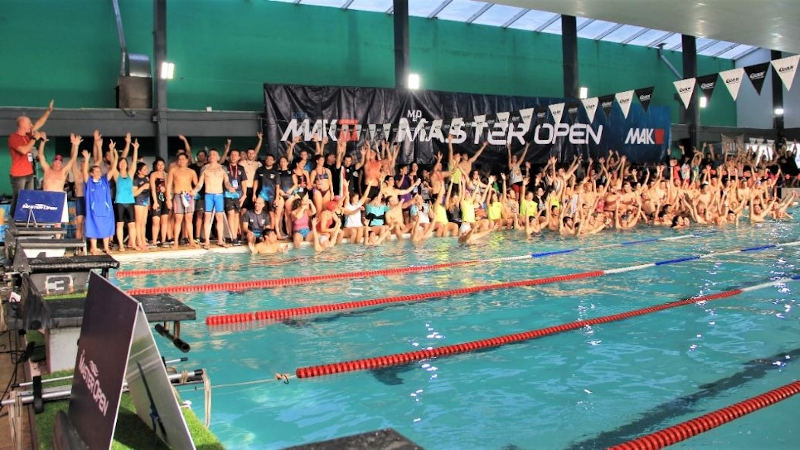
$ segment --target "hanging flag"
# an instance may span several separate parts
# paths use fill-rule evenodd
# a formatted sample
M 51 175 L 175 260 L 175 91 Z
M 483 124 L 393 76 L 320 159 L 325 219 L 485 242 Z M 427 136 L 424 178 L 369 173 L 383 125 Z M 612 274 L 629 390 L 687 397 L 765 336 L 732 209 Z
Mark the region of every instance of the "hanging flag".
M 533 115 L 534 111 L 534 108 L 525 108 L 527 109 L 522 109 L 518 112 L 520 112 L 520 116 L 525 128 L 529 129 Z
M 496 115 L 499 123 L 503 124 L 507 124 L 510 116 L 510 112 L 498 112 Z
M 478 115 L 474 116 L 473 120 L 474 122 L 474 126 L 477 126 L 486 123 L 486 114 L 482 114 L 484 115 Z
M 460 131 L 464 124 L 464 122 L 463 118 L 459 117 L 457 118 L 453 118 L 450 125 L 449 134 L 456 134 Z
M 634 94 L 634 90 L 630 90 L 615 94 L 615 97 L 623 113 L 623 117 L 627 119 L 630 109 L 632 99 Z
M 790 90 L 793 83 L 794 76 L 799 62 L 800 62 L 800 55 L 796 55 L 771 61 L 774 70 L 777 72 L 787 90 Z
M 577 102 L 570 102 L 566 104 L 566 109 L 570 118 L 570 122 L 574 124 L 576 121 L 578 115 L 580 103 L 580 102 L 575 101 Z
M 599 103 L 598 97 L 593 97 L 591 98 L 583 99 L 582 102 L 590 124 L 593 123 L 595 114 Z
M 392 126 L 392 124 L 390 123 L 386 123 L 384 124 L 383 125 L 383 130 L 384 134 L 383 138 L 387 140 L 388 142 Z
M 738 68 L 720 72 L 719 74 L 723 82 L 728 89 L 731 96 L 734 101 L 736 101 L 744 75 L 744 68 Z
M 374 141 L 375 139 L 376 132 L 377 126 L 376 124 L 368 124 L 369 135 L 370 137 L 370 141 Z
M 604 112 L 607 118 L 609 117 L 611 109 L 612 109 L 614 100 L 614 95 L 599 96 L 599 101 L 600 105 Z
M 689 109 L 688 108 L 690 102 L 693 94 L 696 82 L 696 78 L 691 78 L 687 79 L 679 80 L 673 83 L 678 93 L 684 104 L 685 108 Z
M 651 101 L 653 90 L 654 92 L 654 86 L 644 88 L 636 89 L 634 92 L 640 103 L 645 113 L 648 111 L 648 108 Z
M 744 66 L 744 70 L 757 92 L 760 96 L 769 66 L 769 62 L 765 62 L 763 63 L 757 64 L 745 67 Z
M 542 124 L 546 122 L 547 120 L 547 113 L 548 109 L 547 106 L 539 105 L 538 104 L 535 108 L 535 112 L 536 118 L 538 124 Z
M 706 100 L 710 101 L 712 95 L 718 78 L 719 74 L 715 73 L 716 74 L 711 74 L 697 77 L 697 82 L 698 86 Z
M 565 104 L 563 103 L 558 103 L 556 104 L 552 104 L 548 106 L 551 114 L 554 120 L 554 124 L 560 124 L 563 113 Z

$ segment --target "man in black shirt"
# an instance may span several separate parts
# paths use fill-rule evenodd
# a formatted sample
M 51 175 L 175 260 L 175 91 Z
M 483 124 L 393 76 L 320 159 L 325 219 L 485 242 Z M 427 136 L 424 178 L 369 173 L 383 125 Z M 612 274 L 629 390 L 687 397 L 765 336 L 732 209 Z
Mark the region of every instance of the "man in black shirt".
M 259 196 L 254 203 L 254 209 L 246 211 L 242 218 L 242 228 L 243 234 L 246 234 L 248 246 L 253 246 L 256 242 L 261 240 L 263 236 L 268 231 L 273 229 L 273 213 L 268 213 L 265 209 L 265 201 Z
M 268 154 L 265 159 L 265 164 L 257 169 L 255 173 L 255 177 L 253 187 L 253 203 L 256 197 L 262 198 L 266 203 L 267 210 L 273 210 L 276 195 L 279 171 L 275 163 L 274 155 Z

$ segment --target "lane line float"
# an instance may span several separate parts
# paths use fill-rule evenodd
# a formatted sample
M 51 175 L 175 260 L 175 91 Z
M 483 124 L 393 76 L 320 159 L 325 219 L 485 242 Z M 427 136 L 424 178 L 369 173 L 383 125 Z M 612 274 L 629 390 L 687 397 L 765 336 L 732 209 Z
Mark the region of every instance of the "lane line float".
M 757 251 L 755 246 L 749 248 L 684 257 L 618 268 L 574 273 L 570 274 L 468 287 L 422 293 L 346 302 L 322 304 L 273 310 L 264 310 L 230 314 L 212 315 L 206 317 L 206 324 L 210 326 L 267 320 L 281 320 L 294 317 L 355 310 L 396 303 L 410 303 L 487 291 L 571 281 L 608 275 L 622 273 L 654 267 L 674 264 L 732 254 Z M 800 245 L 800 241 L 783 244 L 771 244 L 758 247 L 758 251 L 795 245 Z M 243 283 L 259 283 L 255 281 Z M 138 293 L 130 295 L 142 295 Z M 228 283 L 234 285 L 238 283 Z
M 565 323 L 544 328 L 439 347 L 354 360 L 297 368 L 294 374 L 299 378 L 321 377 L 334 374 L 402 365 L 425 359 L 448 356 L 504 346 L 509 344 L 518 343 L 589 326 L 624 320 L 682 306 L 732 297 L 743 293 L 793 281 L 800 281 L 800 275 L 789 278 L 784 278 L 743 288 L 739 288 L 717 293 L 693 297 L 611 315 Z
M 800 380 L 798 380 L 762 394 L 732 405 L 658 431 L 609 448 L 613 450 L 644 450 L 659 449 L 685 440 L 737 419 L 741 417 L 789 398 L 800 393 Z

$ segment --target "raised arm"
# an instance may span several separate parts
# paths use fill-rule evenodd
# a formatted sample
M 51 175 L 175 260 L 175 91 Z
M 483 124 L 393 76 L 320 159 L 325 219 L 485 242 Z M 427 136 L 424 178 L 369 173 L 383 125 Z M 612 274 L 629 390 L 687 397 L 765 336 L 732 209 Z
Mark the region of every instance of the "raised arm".
M 54 108 L 54 100 L 51 99 L 50 103 L 49 103 L 48 107 L 41 117 L 33 124 L 32 131 L 38 131 L 45 124 L 48 119 Z
M 103 141 L 102 136 L 99 130 L 95 129 L 93 133 L 93 157 L 95 165 L 101 165 L 102 161 L 102 147 Z
M 111 161 L 111 166 L 106 176 L 108 180 L 115 179 L 118 174 L 117 165 L 119 156 L 116 150 L 114 141 L 110 140 L 109 144 L 109 148 L 112 160 Z
M 483 143 L 476 153 L 469 159 L 470 163 L 473 163 L 477 160 L 481 154 L 486 148 L 488 146 L 488 142 L 484 141 Z
M 88 175 L 89 169 L 89 164 L 90 154 L 87 150 L 83 150 L 82 154 L 83 158 L 82 169 L 82 173 L 84 182 L 88 181 L 89 177 Z
M 225 162 L 226 161 L 231 148 L 231 145 L 232 141 L 229 137 L 226 141 L 224 152 L 220 160 L 221 162 Z
M 179 134 L 179 138 L 183 143 L 185 152 L 189 160 L 189 163 L 192 164 L 195 162 L 195 158 L 192 152 L 191 147 L 187 139 L 183 134 Z
M 132 161 L 128 166 L 128 175 L 131 179 L 135 176 L 138 159 L 138 151 L 139 147 L 138 138 L 132 143 L 133 149 L 133 157 Z
M 256 145 L 254 149 L 255 153 L 255 159 L 258 160 L 258 156 L 263 143 L 263 133 L 261 132 L 257 132 L 257 136 L 258 140 Z
M 48 140 L 45 133 L 41 133 L 37 155 L 40 165 L 46 174 L 50 169 L 50 165 L 48 164 L 44 155 L 44 150 L 45 144 Z
M 131 133 L 127 132 L 124 138 L 125 146 L 120 157 L 122 159 L 123 159 L 127 158 L 129 151 L 131 143 Z
M 300 136 L 295 136 L 293 140 L 289 141 L 287 145 L 287 154 L 286 156 L 289 163 L 292 163 L 294 154 L 293 154 L 295 146 L 296 146 L 299 141 L 300 143 Z
M 70 171 L 76 162 L 79 146 L 82 141 L 81 135 L 70 134 L 71 150 L 70 159 L 64 167 L 65 171 Z

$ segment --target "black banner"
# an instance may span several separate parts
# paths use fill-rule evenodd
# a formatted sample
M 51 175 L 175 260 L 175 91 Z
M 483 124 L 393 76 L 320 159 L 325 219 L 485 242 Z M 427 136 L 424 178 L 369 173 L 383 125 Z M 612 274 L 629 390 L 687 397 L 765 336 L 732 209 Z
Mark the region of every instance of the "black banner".
M 766 76 L 770 64 L 771 63 L 767 62 L 762 63 L 744 67 L 745 72 L 759 95 L 760 95 Z
M 635 95 L 638 99 L 644 111 L 647 112 L 654 90 L 654 86 L 644 88 L 636 89 L 635 91 Z
M 710 101 L 718 79 L 719 75 L 718 73 L 711 74 L 702 76 L 696 78 L 697 84 L 701 91 L 703 96 L 706 97 L 707 101 Z
M 303 142 L 311 141 L 314 135 L 326 135 L 331 144 L 338 139 L 342 124 L 360 124 L 362 132 L 348 146 L 348 151 L 353 151 L 369 138 L 372 129 L 383 139 L 388 132 L 390 142 L 399 144 L 401 148 L 397 162 L 404 165 L 413 162 L 425 165 L 434 162 L 437 152 L 447 153 L 447 135 L 453 133 L 456 151 L 473 154 L 484 141 L 490 144 L 476 168 L 492 172 L 507 165 L 506 143 L 510 143 L 514 152 L 530 142 L 528 160 L 541 165 L 551 155 L 558 155 L 562 161 L 569 161 L 576 155 L 590 156 L 605 155 L 610 148 L 621 151 L 633 161 L 658 161 L 669 144 L 669 114 L 644 115 L 642 111 L 629 119 L 610 113 L 613 95 L 605 118 L 589 125 L 585 111 L 578 107 L 562 116 L 560 123 L 554 124 L 548 114 L 548 105 L 562 103 L 561 99 L 538 97 L 519 97 L 428 91 L 410 91 L 402 89 L 265 84 L 265 110 L 264 133 L 268 148 L 280 155 L 284 154 L 287 141 L 299 136 Z M 534 110 L 530 122 L 522 118 L 521 109 Z M 508 122 L 496 120 L 498 113 L 509 113 Z M 309 144 L 301 143 L 299 148 L 310 148 Z
M 615 97 L 612 93 L 611 95 L 606 95 L 598 97 L 600 106 L 605 113 L 606 117 L 610 117 L 610 113 L 613 107 Z

